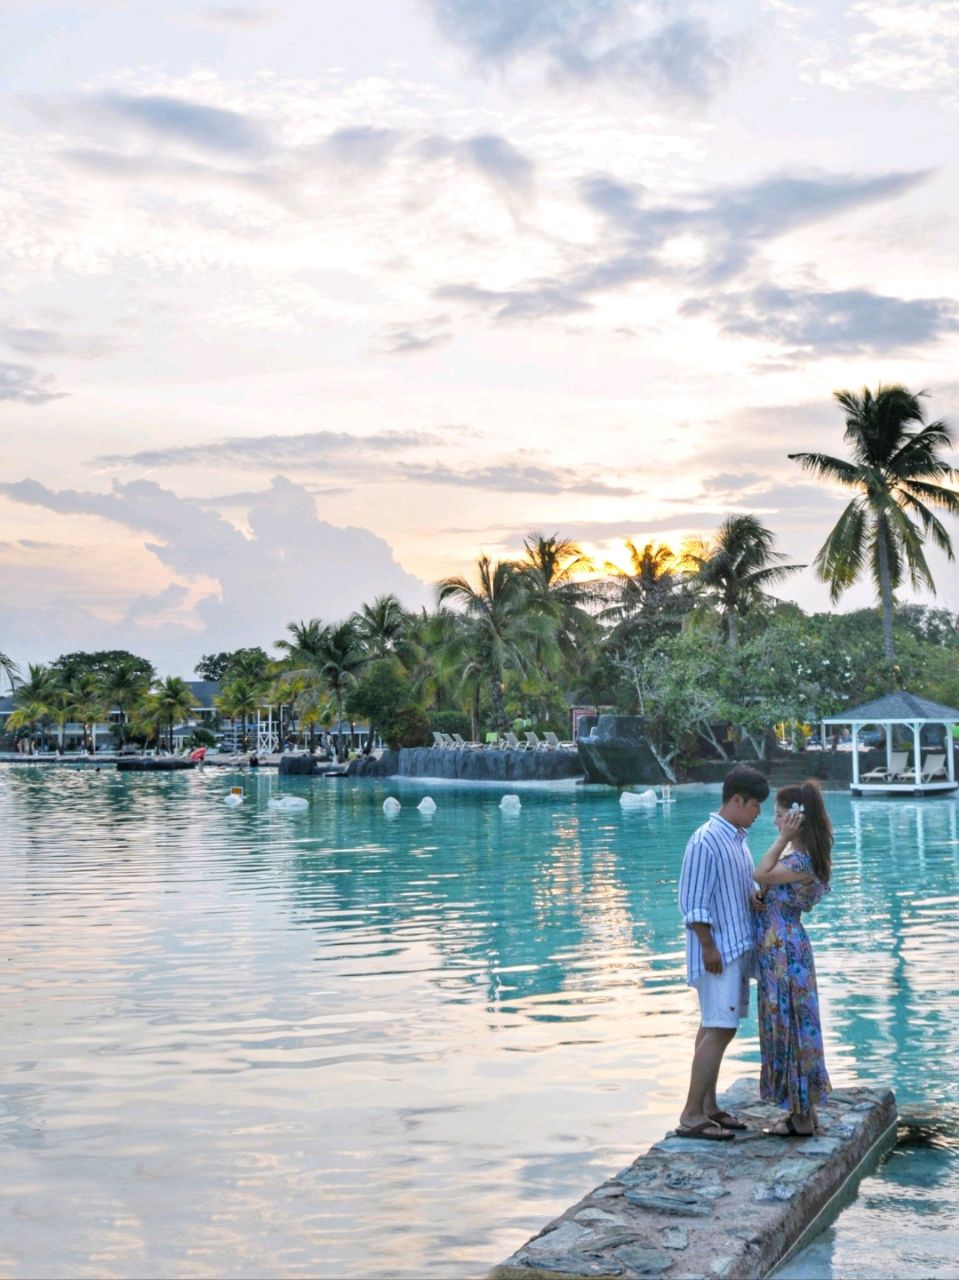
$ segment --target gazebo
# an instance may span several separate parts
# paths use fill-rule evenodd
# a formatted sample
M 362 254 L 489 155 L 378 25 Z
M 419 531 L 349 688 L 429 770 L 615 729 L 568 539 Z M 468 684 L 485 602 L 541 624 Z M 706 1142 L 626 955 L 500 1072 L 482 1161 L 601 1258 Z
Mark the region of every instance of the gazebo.
M 877 792 L 916 795 L 934 794 L 956 790 L 957 784 L 952 730 L 959 722 L 959 710 L 929 700 L 904 691 L 897 691 L 883 696 L 837 716 L 822 720 L 824 739 L 826 725 L 850 725 L 852 730 L 852 794 L 857 795 Z M 860 774 L 859 734 L 869 724 L 885 729 L 886 765 Z M 909 749 L 893 751 L 893 729 L 895 725 L 911 731 L 912 764 L 908 764 Z M 922 729 L 930 724 L 943 729 L 942 750 L 927 746 L 923 755 Z

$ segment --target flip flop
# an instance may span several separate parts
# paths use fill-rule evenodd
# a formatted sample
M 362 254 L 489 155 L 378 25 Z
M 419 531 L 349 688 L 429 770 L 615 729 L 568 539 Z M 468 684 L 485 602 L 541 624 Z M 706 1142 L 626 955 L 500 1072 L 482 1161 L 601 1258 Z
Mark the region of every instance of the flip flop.
M 709 1115 L 709 1119 L 727 1130 L 744 1131 L 748 1128 L 747 1124 L 731 1113 L 725 1110 L 721 1110 Z
M 688 1126 L 680 1125 L 675 1128 L 673 1136 L 681 1138 L 714 1141 L 730 1141 L 734 1139 L 734 1135 L 723 1127 L 711 1120 L 707 1120 L 695 1125 Z
M 781 1130 L 774 1127 L 762 1130 L 765 1135 L 783 1138 L 809 1138 L 815 1136 L 815 1131 L 806 1132 L 800 1131 L 796 1128 L 791 1116 L 788 1116 L 785 1120 L 785 1130 Z

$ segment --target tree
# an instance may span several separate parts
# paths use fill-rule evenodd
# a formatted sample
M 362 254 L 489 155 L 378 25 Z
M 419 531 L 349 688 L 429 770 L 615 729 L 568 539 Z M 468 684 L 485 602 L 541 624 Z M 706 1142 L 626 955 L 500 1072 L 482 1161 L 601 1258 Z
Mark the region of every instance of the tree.
M 7 677 L 12 692 L 15 686 L 16 679 L 19 675 L 19 669 L 16 663 L 4 653 L 0 651 L 0 669 Z
M 194 666 L 194 672 L 200 679 L 218 683 L 232 675 L 260 676 L 265 675 L 271 660 L 261 647 L 255 646 L 231 651 L 222 651 L 218 653 L 202 655 L 200 661 Z
M 461 606 L 467 627 L 452 637 L 452 646 L 472 650 L 472 659 L 486 678 L 494 729 L 503 730 L 507 727 L 503 689 L 505 672 L 508 666 L 523 671 L 531 659 L 534 643 L 548 641 L 554 626 L 543 613 L 530 607 L 529 577 L 512 561 L 493 563 L 484 555 L 477 564 L 479 585 L 475 587 L 462 577 L 450 577 L 440 581 L 438 591 L 440 603 L 450 600 Z
M 632 540 L 625 540 L 630 559 L 629 568 L 625 570 L 613 565 L 606 566 L 612 577 L 603 594 L 614 599 L 600 614 L 604 623 L 612 626 L 610 638 L 614 645 L 639 637 L 644 643 L 653 643 L 661 637 L 678 632 L 692 604 L 676 554 L 668 546 L 649 541 L 640 549 Z
M 109 715 L 109 707 L 105 697 L 101 675 L 91 670 L 76 669 L 74 674 L 66 681 L 66 688 L 76 720 L 81 724 L 85 746 L 89 754 L 95 753 L 95 729 L 98 722 L 107 720 Z
M 408 743 L 403 740 L 412 723 L 420 723 L 423 713 L 416 703 L 411 684 L 402 674 L 394 660 L 382 659 L 370 664 L 349 691 L 346 698 L 346 707 L 350 714 L 367 719 L 369 726 L 368 746 L 371 747 L 375 731 L 379 728 L 384 739 L 393 750 Z M 420 714 L 415 718 L 410 715 L 411 710 Z
M 246 725 L 251 717 L 255 716 L 262 703 L 262 684 L 247 677 L 240 675 L 226 681 L 221 690 L 214 700 L 216 706 L 230 719 L 235 743 L 236 720 L 240 720 L 244 727 L 244 746 L 246 746 Z
M 382 658 L 399 650 L 407 629 L 408 616 L 395 596 L 388 594 L 375 598 L 372 604 L 365 604 L 352 617 L 357 636 L 372 658 Z
M 867 564 L 882 607 L 884 652 L 888 663 L 894 663 L 893 617 L 894 595 L 907 572 L 913 588 L 925 586 L 934 593 L 935 586 L 922 548 L 927 537 L 953 561 L 952 540 L 931 507 L 959 515 L 959 494 L 936 482 L 955 479 L 956 473 L 940 455 L 953 446 L 953 432 L 943 420 L 926 424 L 920 398 L 927 393 L 913 394 L 898 384 L 857 393 L 837 390 L 833 396 L 845 411 L 845 438 L 851 448 L 851 461 L 819 453 L 793 453 L 788 456 L 818 477 L 856 491 L 814 560 L 820 579 L 829 584 L 833 603 L 862 576 Z
M 150 683 L 155 679 L 156 672 L 152 664 L 146 659 L 125 650 L 106 650 L 102 651 L 76 651 L 60 656 L 51 664 L 51 668 L 62 675 L 65 680 L 70 681 L 80 674 L 91 674 L 99 678 L 104 677 L 111 671 L 122 665 L 127 664 L 133 667 Z
M 102 678 L 102 688 L 105 701 L 110 708 L 114 706 L 120 711 L 120 739 L 122 744 L 126 741 L 128 721 L 131 709 L 143 701 L 149 690 L 150 676 L 144 673 L 141 661 L 136 659 L 131 655 L 125 655 L 107 669 Z
M 147 700 L 148 714 L 157 727 L 158 737 L 160 727 L 164 725 L 168 728 L 169 751 L 173 751 L 173 729 L 177 720 L 185 720 L 192 714 L 194 707 L 194 695 L 185 681 L 179 677 L 172 676 L 158 682 Z
M 758 605 L 772 602 L 766 590 L 806 566 L 783 564 L 784 556 L 773 550 L 774 536 L 754 515 L 740 514 L 726 517 L 711 542 L 690 543 L 684 550 L 684 563 L 692 572 L 692 588 L 713 605 L 718 605 L 728 643 L 733 650 L 738 646 L 739 621 Z
M 32 751 L 35 747 L 36 729 L 51 716 L 59 680 L 52 668 L 43 664 L 28 663 L 27 675 L 16 688 L 14 695 L 15 708 L 8 719 L 7 726 L 12 731 L 27 728 Z

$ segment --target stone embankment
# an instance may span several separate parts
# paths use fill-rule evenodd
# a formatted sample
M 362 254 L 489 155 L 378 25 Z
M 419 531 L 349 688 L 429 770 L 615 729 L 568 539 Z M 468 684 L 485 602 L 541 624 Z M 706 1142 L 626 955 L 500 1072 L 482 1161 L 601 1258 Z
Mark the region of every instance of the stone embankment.
M 722 1100 L 751 1126 L 730 1142 L 682 1139 L 669 1135 L 550 1224 L 490 1274 L 490 1280 L 567 1280 L 571 1277 L 612 1278 L 662 1277 L 666 1280 L 760 1280 L 828 1224 L 862 1176 L 895 1140 L 896 1108 L 892 1091 L 855 1088 L 835 1091 L 819 1110 L 819 1133 L 813 1137 L 779 1138 L 762 1133 L 783 1113 L 759 1101 L 756 1081 L 742 1080 Z

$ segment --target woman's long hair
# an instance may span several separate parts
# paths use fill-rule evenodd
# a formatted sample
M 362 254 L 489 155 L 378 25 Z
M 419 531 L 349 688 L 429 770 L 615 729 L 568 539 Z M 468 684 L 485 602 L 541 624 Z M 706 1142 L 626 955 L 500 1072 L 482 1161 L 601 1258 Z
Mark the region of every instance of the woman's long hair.
M 795 804 L 803 806 L 804 818 L 800 832 L 803 847 L 810 854 L 815 875 L 824 885 L 828 885 L 831 872 L 831 852 L 833 844 L 833 830 L 824 805 L 818 784 L 810 779 L 800 785 L 790 785 L 778 790 L 776 797 L 776 806 L 787 811 Z

